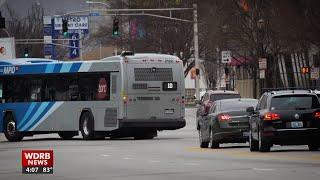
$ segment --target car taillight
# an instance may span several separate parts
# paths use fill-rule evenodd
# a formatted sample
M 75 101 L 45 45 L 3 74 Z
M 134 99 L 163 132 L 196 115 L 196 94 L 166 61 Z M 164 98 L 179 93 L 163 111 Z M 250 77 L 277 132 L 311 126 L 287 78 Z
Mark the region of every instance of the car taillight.
M 314 116 L 315 118 L 320 119 L 320 112 L 314 112 Z
M 269 113 L 271 112 L 267 113 L 264 115 L 264 120 L 279 120 L 280 119 L 280 115 L 276 113 Z
M 221 121 L 230 121 L 231 119 L 232 118 L 228 115 L 226 114 L 222 114 L 218 116 L 218 120 Z

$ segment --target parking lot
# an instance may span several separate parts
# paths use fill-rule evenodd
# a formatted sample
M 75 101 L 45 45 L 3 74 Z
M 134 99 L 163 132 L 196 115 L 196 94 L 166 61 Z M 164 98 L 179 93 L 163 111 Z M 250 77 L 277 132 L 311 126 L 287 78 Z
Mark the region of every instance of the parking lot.
M 158 137 L 152 140 L 140 140 L 126 139 L 85 141 L 78 137 L 72 140 L 63 140 L 59 139 L 58 135 L 42 135 L 26 138 L 21 142 L 14 143 L 10 143 L 6 141 L 3 135 L 0 135 L 0 179 L 109 179 L 157 179 L 161 180 L 166 179 L 239 179 L 288 179 L 292 180 L 311 179 L 319 179 L 320 175 L 320 152 L 312 152 L 308 150 L 307 146 L 273 146 L 270 153 L 250 152 L 247 144 L 223 144 L 220 149 L 203 149 L 199 148 L 198 134 L 195 128 L 195 108 L 187 108 L 186 113 L 187 127 L 174 131 L 163 131 L 158 134 Z M 54 149 L 54 175 L 25 175 L 21 174 L 21 149 Z

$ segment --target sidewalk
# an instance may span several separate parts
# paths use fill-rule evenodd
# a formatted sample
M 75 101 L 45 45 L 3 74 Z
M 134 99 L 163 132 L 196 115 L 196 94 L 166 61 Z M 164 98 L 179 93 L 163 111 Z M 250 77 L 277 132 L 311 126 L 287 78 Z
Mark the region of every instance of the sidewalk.
M 0 133 L 0 142 L 3 141 L 7 141 L 7 139 L 6 139 L 4 134 L 2 133 Z

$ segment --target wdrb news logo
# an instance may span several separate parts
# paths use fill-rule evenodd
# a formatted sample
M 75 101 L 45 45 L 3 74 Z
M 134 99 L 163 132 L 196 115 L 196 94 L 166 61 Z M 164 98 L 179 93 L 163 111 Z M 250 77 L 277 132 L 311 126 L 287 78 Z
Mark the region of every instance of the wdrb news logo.
M 22 150 L 22 173 L 27 174 L 53 174 L 53 150 Z

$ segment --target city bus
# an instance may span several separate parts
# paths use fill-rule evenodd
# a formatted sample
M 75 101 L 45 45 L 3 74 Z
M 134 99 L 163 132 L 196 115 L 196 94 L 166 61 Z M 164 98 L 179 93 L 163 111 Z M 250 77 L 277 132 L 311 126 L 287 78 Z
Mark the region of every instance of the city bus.
M 70 139 L 78 135 L 80 131 L 84 140 L 125 137 L 133 137 L 139 139 L 151 139 L 156 136 L 159 130 L 173 130 L 185 127 L 184 80 L 183 63 L 177 56 L 158 54 L 135 54 L 131 52 L 124 52 L 120 55 L 92 61 L 62 61 L 46 59 L 27 58 L 4 60 L 0 60 L 0 131 L 4 133 L 8 141 L 21 141 L 24 137 L 39 134 L 57 133 L 63 139 Z

